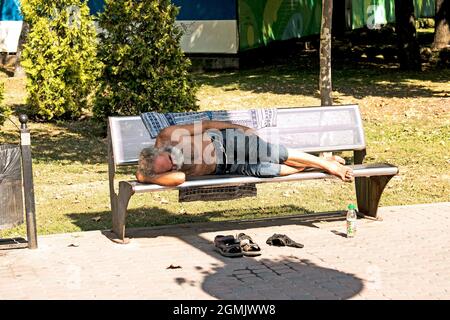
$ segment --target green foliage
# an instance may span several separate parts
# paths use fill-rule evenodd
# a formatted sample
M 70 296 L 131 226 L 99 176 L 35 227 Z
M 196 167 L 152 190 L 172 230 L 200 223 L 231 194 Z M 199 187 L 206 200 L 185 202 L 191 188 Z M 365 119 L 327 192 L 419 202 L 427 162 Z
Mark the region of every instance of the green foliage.
M 149 0 L 145 1 L 125 0 L 105 0 L 105 10 L 99 17 L 99 25 L 105 32 L 100 33 L 99 58 L 104 66 L 100 80 L 94 111 L 95 117 L 100 120 L 110 115 L 135 115 L 147 111 L 170 112 L 197 110 L 195 94 L 197 90 L 197 86 L 188 71 L 191 63 L 184 55 L 179 45 L 181 31 L 174 24 L 178 9 L 167 0 Z
M 9 117 L 11 113 L 9 106 L 3 105 L 4 93 L 4 83 L 2 82 L 0 82 L 0 126 L 3 125 L 8 116 Z
M 86 2 L 82 0 L 21 0 L 24 19 L 31 27 L 25 44 L 21 62 L 27 74 L 27 103 L 35 116 L 42 119 L 65 118 L 77 118 L 82 114 L 83 110 L 89 108 L 89 95 L 94 92 L 96 80 L 101 68 L 96 56 L 97 48 L 96 30 Z

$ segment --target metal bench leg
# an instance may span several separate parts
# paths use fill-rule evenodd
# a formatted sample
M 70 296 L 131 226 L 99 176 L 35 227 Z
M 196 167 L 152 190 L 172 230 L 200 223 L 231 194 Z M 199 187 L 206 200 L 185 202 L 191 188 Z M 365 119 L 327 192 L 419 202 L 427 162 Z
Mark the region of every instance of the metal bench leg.
M 127 207 L 130 199 L 134 192 L 130 184 L 123 182 L 119 182 L 119 192 L 116 198 L 116 202 L 112 212 L 112 217 L 113 231 L 118 239 L 115 241 L 122 243 L 127 243 L 128 240 L 125 236 L 125 231 L 127 211 Z
M 361 177 L 355 178 L 356 196 L 357 194 L 358 211 L 366 216 L 372 217 L 378 220 L 383 220 L 377 213 L 379 203 L 382 193 L 385 188 L 387 184 L 393 176 L 383 176 Z

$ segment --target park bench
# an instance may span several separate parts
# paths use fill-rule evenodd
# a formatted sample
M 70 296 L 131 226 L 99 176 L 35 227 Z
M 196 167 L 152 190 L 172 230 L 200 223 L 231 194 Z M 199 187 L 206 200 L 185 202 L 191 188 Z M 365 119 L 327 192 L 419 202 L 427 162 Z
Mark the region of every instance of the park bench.
M 366 216 L 378 219 L 377 213 L 379 201 L 382 193 L 389 180 L 398 173 L 398 167 L 388 164 L 363 164 L 366 153 L 366 145 L 361 117 L 358 105 L 346 105 L 342 106 L 320 107 L 277 108 L 277 126 L 258 129 L 258 135 L 270 141 L 276 139 L 289 148 L 295 148 L 310 153 L 316 154 L 322 152 L 353 151 L 353 165 L 358 212 L 362 216 Z M 187 181 L 177 187 L 167 187 L 154 184 L 142 184 L 136 181 L 118 181 L 118 187 L 115 180 L 116 166 L 136 166 L 140 152 L 143 148 L 153 145 L 155 141 L 151 137 L 140 116 L 118 116 L 108 118 L 108 154 L 110 199 L 111 203 L 113 231 L 119 242 L 125 241 L 125 229 L 128 203 L 133 194 L 187 188 L 218 187 L 248 184 L 270 183 L 315 179 L 336 178 L 326 173 L 318 171 L 307 171 L 287 176 L 271 178 L 264 178 L 244 176 L 219 175 L 212 175 L 197 177 L 188 177 Z

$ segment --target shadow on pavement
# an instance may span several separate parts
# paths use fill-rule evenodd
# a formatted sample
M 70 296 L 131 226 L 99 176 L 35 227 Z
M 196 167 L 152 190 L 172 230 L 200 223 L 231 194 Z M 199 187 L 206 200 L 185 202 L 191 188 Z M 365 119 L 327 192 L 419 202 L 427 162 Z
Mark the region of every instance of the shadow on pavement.
M 311 300 L 315 299 L 326 300 L 341 300 L 350 298 L 359 293 L 363 287 L 362 280 L 351 274 L 332 269 L 319 266 L 306 259 L 302 259 L 295 256 L 288 256 L 277 260 L 264 258 L 258 260 L 251 258 L 238 258 L 247 260 L 239 265 L 234 266 L 232 262 L 223 267 L 215 267 L 214 272 L 206 274 L 202 287 L 204 291 L 219 299 L 255 299 L 286 300 L 290 299 L 299 300 Z
M 354 275 L 333 269 L 320 266 L 302 257 L 304 249 L 296 249 L 295 254 L 287 254 L 271 257 L 265 244 L 259 243 L 262 249 L 262 255 L 254 258 L 250 257 L 228 258 L 222 256 L 214 250 L 214 244 L 201 234 L 214 231 L 218 234 L 228 234 L 232 230 L 241 230 L 247 233 L 246 229 L 294 225 L 299 225 L 317 228 L 316 223 L 327 221 L 343 221 L 345 218 L 342 212 L 334 212 L 277 218 L 271 218 L 248 221 L 232 221 L 185 224 L 179 225 L 175 228 L 166 226 L 151 228 L 140 228 L 127 230 L 127 235 L 131 240 L 139 238 L 175 237 L 185 242 L 194 248 L 211 256 L 221 263 L 211 263 L 207 265 L 198 265 L 194 267 L 203 277 L 201 287 L 206 293 L 218 299 L 246 299 L 250 300 L 261 299 L 277 300 L 282 299 L 306 300 L 319 299 L 329 299 L 338 300 L 351 298 L 360 292 L 364 286 L 362 280 Z M 179 277 L 174 280 L 180 287 L 198 285 L 194 280 L 187 277 Z M 103 235 L 113 240 L 114 235 L 109 231 L 102 231 Z M 279 249 L 282 253 L 284 248 L 272 248 Z
M 192 214 L 187 213 L 181 214 L 175 211 L 155 206 L 147 207 L 129 209 L 127 219 L 127 228 L 145 227 L 150 227 L 188 223 L 216 222 L 217 219 L 231 218 L 236 209 L 206 210 L 200 213 Z M 262 209 L 257 207 L 251 207 L 240 209 L 239 221 L 234 221 L 233 224 L 239 223 L 244 225 L 247 220 L 241 218 L 244 216 L 250 217 L 249 226 L 258 225 L 259 221 L 266 223 L 272 218 L 255 218 L 254 213 L 258 210 L 263 210 L 265 216 L 272 216 L 276 219 L 280 217 L 288 218 L 293 221 L 288 223 L 294 223 L 299 220 L 298 217 L 303 217 L 304 214 L 311 214 L 313 212 L 303 207 L 289 204 L 282 204 L 275 206 L 266 206 Z M 82 231 L 109 229 L 112 224 L 111 210 L 104 211 L 100 211 L 88 213 L 84 212 L 68 213 L 67 215 Z M 202 227 L 208 229 L 212 227 L 208 224 Z M 100 218 L 97 223 L 92 221 L 100 216 Z M 306 223 L 303 218 L 303 223 Z

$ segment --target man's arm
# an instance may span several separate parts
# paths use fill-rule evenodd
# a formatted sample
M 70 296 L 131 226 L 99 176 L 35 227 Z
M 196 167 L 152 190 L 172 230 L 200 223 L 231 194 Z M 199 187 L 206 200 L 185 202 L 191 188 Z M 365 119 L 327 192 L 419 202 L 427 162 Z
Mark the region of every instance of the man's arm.
M 194 124 L 178 125 L 174 125 L 167 127 L 160 131 L 156 140 L 155 146 L 160 146 L 164 141 L 171 140 L 180 140 L 184 136 L 192 136 L 197 134 L 201 134 L 208 130 L 213 129 L 221 130 L 224 129 L 241 129 L 245 132 L 250 134 L 254 134 L 256 133 L 254 129 L 244 126 L 224 121 L 215 121 L 205 120 Z
M 151 177 L 146 176 L 142 175 L 139 171 L 135 174 L 137 179 L 140 183 L 148 183 L 157 184 L 163 186 L 177 186 L 185 182 L 186 177 L 184 172 L 176 171 L 172 171 L 161 174 L 158 174 Z
M 207 128 L 204 130 L 215 129 L 219 130 L 226 129 L 240 129 L 244 131 L 245 132 L 254 132 L 254 129 L 251 128 L 246 126 L 230 123 L 232 122 L 222 121 L 203 121 L 204 125 Z

